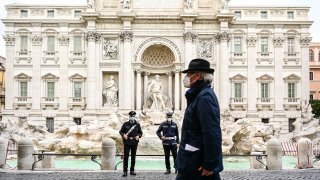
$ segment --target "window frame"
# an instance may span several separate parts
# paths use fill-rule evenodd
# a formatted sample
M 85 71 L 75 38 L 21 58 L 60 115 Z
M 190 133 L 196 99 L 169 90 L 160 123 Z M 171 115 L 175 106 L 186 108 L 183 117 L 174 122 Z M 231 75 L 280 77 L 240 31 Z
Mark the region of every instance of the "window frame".
M 243 46 L 242 43 L 242 38 L 240 37 L 234 37 L 234 53 L 242 53 Z
M 314 62 L 314 51 L 311 49 L 309 49 L 309 62 Z
M 268 19 L 268 11 L 261 11 L 260 14 L 260 18 L 263 19 Z
M 56 40 L 55 37 L 56 36 L 50 35 L 48 36 L 47 37 L 47 53 L 55 53 L 56 48 L 55 45 L 56 47 L 56 43 L 55 40 Z
M 74 13 L 74 17 L 76 18 L 80 18 L 81 16 L 81 12 L 83 11 L 79 10 L 75 10 Z
M 241 19 L 242 17 L 241 11 L 235 11 L 235 19 Z
M 314 72 L 310 71 L 312 72 L 309 72 L 309 80 L 315 80 L 313 79 L 314 77 Z
M 287 11 L 287 18 L 290 19 L 294 19 L 294 11 Z
M 297 94 L 297 83 L 295 82 L 288 82 L 288 97 L 289 99 L 296 98 L 297 97 L 296 92 Z
M 54 18 L 55 16 L 55 11 L 53 10 L 47 10 L 47 18 Z
M 20 17 L 23 18 L 27 18 L 28 16 L 28 10 L 20 10 Z
M 26 35 L 21 35 L 20 38 L 20 51 L 28 51 L 28 36 Z
M 295 38 L 293 37 L 288 37 L 287 40 L 287 47 L 288 53 L 295 53 Z
M 268 53 L 269 51 L 269 41 L 268 43 L 269 39 L 268 37 L 261 37 L 260 40 L 260 47 L 261 53 Z

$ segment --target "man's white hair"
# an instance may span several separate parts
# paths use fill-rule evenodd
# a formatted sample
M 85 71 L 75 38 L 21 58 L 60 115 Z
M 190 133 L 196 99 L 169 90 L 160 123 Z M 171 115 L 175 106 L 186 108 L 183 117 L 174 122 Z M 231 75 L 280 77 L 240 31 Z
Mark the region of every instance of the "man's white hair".
M 213 80 L 213 74 L 204 72 L 201 72 L 202 76 L 204 81 L 211 83 Z

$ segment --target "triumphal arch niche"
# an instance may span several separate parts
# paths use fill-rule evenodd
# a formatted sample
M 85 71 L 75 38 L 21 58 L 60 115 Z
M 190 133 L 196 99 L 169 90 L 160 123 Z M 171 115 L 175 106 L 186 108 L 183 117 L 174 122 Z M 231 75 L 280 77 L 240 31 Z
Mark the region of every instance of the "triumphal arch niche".
M 143 104 L 142 111 L 145 115 L 152 117 L 154 123 L 158 123 L 157 121 L 161 122 L 163 120 L 165 113 L 173 111 L 175 103 L 173 101 L 175 98 L 175 96 L 179 96 L 179 90 L 173 88 L 174 83 L 179 88 L 179 74 L 181 67 L 180 63 L 181 55 L 179 50 L 175 44 L 171 41 L 165 38 L 158 37 L 146 40 L 138 49 L 136 56 L 136 62 L 138 62 L 135 66 L 141 71 L 143 78 L 143 93 L 142 100 Z

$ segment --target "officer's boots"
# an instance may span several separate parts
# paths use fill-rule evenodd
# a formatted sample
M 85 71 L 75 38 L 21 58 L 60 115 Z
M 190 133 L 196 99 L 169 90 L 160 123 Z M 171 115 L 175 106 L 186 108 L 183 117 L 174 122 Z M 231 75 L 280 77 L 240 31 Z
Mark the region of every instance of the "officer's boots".
M 170 174 L 171 173 L 170 169 L 167 169 L 165 173 L 166 174 Z
M 127 171 L 124 171 L 122 176 L 125 177 L 127 176 Z
M 130 175 L 136 175 L 136 174 L 132 169 L 130 172 Z

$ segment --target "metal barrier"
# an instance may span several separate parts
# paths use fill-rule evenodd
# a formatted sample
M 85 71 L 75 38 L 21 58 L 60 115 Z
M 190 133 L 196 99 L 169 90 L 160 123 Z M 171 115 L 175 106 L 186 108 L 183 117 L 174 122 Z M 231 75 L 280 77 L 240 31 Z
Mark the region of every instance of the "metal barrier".
M 71 154 L 63 153 L 59 154 L 45 153 L 44 151 L 40 151 L 43 153 L 33 153 L 34 156 L 38 156 L 38 161 L 35 161 L 32 165 L 32 169 L 33 171 L 36 163 L 41 161 L 43 160 L 45 156 L 73 156 L 77 157 L 82 156 L 91 156 L 91 161 L 95 162 L 95 163 L 99 164 L 101 170 L 102 168 L 101 163 L 100 163 L 95 159 L 99 156 L 102 156 L 99 154 Z
M 297 154 L 297 143 L 293 142 L 281 142 L 282 149 L 283 155 L 288 156 L 296 156 Z
M 264 157 L 268 157 L 267 156 L 266 154 L 261 154 L 263 155 L 223 155 L 223 157 L 246 157 L 255 156 L 257 161 L 262 164 L 262 165 L 266 167 L 266 170 L 268 170 L 268 169 L 267 165 L 262 162 L 262 158 Z M 163 156 L 165 155 L 135 155 L 137 156 L 152 157 Z M 115 170 L 117 170 L 117 166 L 124 161 L 121 161 L 119 162 L 115 165 Z M 120 156 L 121 158 L 122 160 L 124 155 L 122 154 L 121 156 L 121 154 L 117 154 L 116 157 L 118 156 L 118 157 Z

